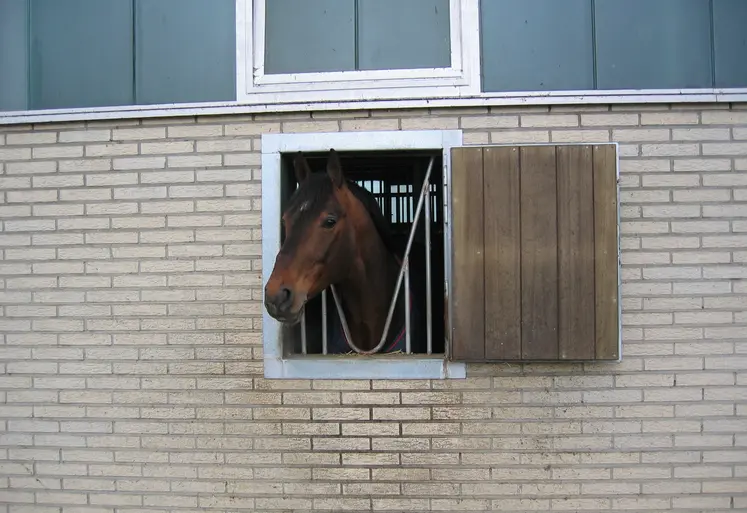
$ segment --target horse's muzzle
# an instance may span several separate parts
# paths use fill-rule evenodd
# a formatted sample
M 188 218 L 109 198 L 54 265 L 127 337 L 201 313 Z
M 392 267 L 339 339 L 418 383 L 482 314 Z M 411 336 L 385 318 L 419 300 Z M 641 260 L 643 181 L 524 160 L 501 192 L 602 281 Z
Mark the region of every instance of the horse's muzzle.
M 300 322 L 302 315 L 302 310 L 296 313 L 290 312 L 286 314 L 280 314 L 275 311 L 272 306 L 268 306 L 266 303 L 266 308 L 271 317 L 280 322 L 289 326 L 292 326 Z
M 293 291 L 287 287 L 281 286 L 275 294 L 271 294 L 266 287 L 265 292 L 265 307 L 270 315 L 277 320 L 284 323 L 295 324 L 300 319 L 300 312 L 294 312 L 293 309 L 295 299 Z

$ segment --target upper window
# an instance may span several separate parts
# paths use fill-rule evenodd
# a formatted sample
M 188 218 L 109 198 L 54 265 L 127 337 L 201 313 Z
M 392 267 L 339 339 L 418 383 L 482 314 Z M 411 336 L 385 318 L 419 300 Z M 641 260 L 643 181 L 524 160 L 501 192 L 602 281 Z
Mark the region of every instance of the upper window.
M 265 20 L 264 73 L 268 75 L 320 72 L 347 72 L 351 71 L 438 68 L 450 68 L 452 60 L 450 38 L 451 17 L 449 0 L 429 0 L 422 2 L 401 2 L 397 0 L 318 0 L 314 2 L 287 0 L 274 0 L 265 4 Z M 421 31 L 412 31 L 414 26 L 421 26 Z
M 467 34 L 477 31 L 477 0 L 327 0 L 304 1 L 300 0 L 239 0 L 239 5 L 244 5 L 244 37 L 246 41 L 245 96 L 238 99 L 251 103 L 261 103 L 281 101 L 364 100 L 459 96 L 469 92 L 478 93 L 477 40 Z

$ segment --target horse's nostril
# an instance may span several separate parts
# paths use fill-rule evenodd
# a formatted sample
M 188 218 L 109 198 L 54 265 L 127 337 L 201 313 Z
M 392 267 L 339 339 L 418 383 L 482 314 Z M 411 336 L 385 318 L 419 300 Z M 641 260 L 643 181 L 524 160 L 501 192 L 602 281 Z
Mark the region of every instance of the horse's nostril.
M 293 303 L 294 297 L 292 290 L 286 286 L 281 286 L 273 293 L 266 289 L 265 292 L 265 301 L 268 311 L 271 315 L 284 314 L 288 312 L 291 308 Z
M 278 312 L 287 312 L 290 308 L 292 304 L 293 300 L 293 294 L 290 288 L 282 286 L 274 296 L 271 300 Z
M 292 298 L 292 294 L 291 290 L 287 287 L 281 287 L 278 296 L 278 305 L 282 308 L 288 306 Z

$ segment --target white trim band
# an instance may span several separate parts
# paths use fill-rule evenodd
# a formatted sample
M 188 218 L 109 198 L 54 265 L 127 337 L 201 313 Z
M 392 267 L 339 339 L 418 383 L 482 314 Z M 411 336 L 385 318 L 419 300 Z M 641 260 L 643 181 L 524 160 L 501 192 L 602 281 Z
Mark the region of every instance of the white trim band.
M 490 107 L 611 104 L 696 103 L 747 103 L 747 88 L 739 89 L 692 91 L 670 90 L 629 92 L 625 91 L 589 91 L 576 94 L 558 93 L 524 93 L 486 94 L 457 98 L 444 97 L 438 98 L 369 99 L 338 101 L 319 101 L 255 104 L 236 102 L 218 102 L 66 109 L 0 112 L 0 125 L 59 122 L 131 119 L 166 117 L 267 114 L 272 113 L 391 109 Z

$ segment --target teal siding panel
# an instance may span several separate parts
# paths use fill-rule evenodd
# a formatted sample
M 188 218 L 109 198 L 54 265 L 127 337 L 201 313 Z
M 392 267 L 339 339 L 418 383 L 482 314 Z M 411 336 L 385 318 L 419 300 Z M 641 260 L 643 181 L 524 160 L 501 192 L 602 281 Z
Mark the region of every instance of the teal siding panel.
M 27 95 L 28 87 L 28 0 L 0 0 L 0 111 L 23 110 L 28 109 L 28 99 Z
M 181 103 L 236 100 L 236 77 L 235 0 L 135 0 L 136 34 L 135 38 L 136 100 L 138 104 Z
M 442 68 L 451 66 L 449 0 L 358 0 L 358 55 L 359 69 L 368 70 L 422 68 Z
M 712 86 L 712 68 L 709 0 L 596 0 L 595 8 L 597 71 L 598 89 L 697 88 Z
M 513 0 L 482 0 L 480 6 L 482 79 L 484 92 L 514 91 L 588 90 L 594 88 L 594 75 L 592 13 L 591 0 L 525 0 L 520 2 Z
M 355 0 L 271 0 L 266 2 L 265 49 L 265 73 L 272 74 L 315 72 L 347 71 L 355 69 Z
M 107 106 L 132 104 L 134 100 L 133 81 L 132 0 L 31 0 L 31 68 L 30 107 L 35 109 Z
M 747 0 L 713 0 L 714 10 L 713 16 L 714 22 L 715 86 L 720 88 L 737 87 L 747 87 Z

